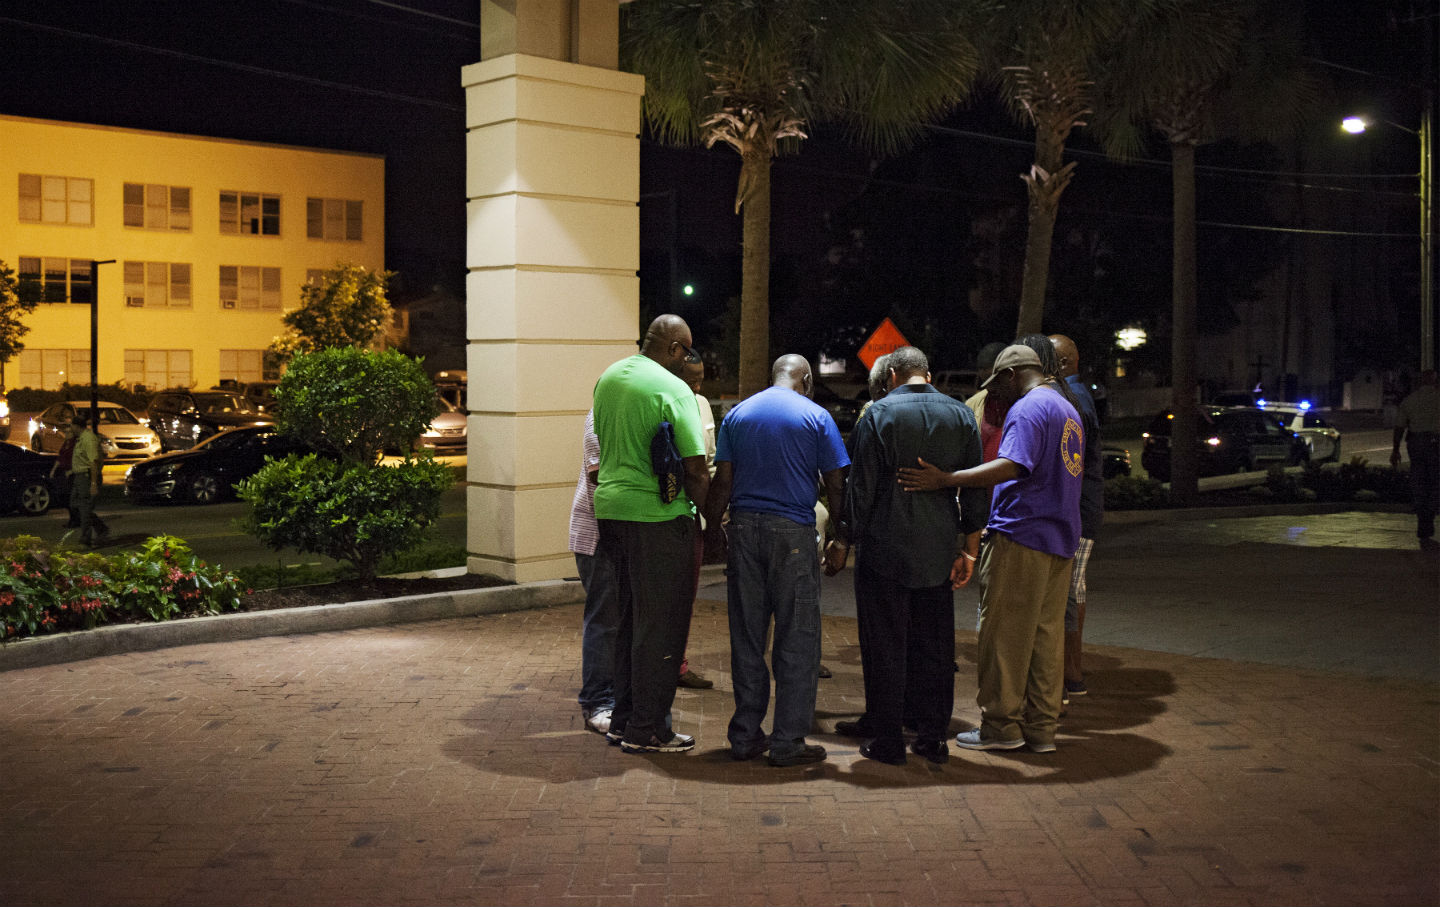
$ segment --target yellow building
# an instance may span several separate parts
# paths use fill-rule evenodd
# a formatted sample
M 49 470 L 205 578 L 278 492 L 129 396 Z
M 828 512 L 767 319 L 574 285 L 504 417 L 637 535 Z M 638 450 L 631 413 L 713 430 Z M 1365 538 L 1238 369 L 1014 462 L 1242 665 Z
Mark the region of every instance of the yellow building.
M 45 299 L 26 320 L 25 350 L 5 368 L 10 387 L 58 388 L 63 381 L 89 381 L 90 303 L 96 286 L 91 261 L 115 260 L 99 266 L 99 380 L 149 387 L 209 387 L 223 380 L 261 380 L 264 350 L 282 330 L 281 313 L 299 306 L 301 285 L 341 261 L 381 270 L 384 265 L 384 158 L 380 156 L 24 118 L 0 116 L 0 188 L 0 254 L 20 279 L 39 282 Z

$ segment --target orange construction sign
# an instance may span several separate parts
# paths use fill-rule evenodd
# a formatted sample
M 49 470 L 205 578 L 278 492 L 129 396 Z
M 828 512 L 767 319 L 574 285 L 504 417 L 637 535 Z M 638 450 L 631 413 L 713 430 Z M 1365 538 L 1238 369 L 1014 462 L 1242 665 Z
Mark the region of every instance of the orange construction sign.
M 902 347 L 909 345 L 907 340 L 887 316 L 859 349 L 858 356 L 867 369 L 872 368 L 876 359 Z

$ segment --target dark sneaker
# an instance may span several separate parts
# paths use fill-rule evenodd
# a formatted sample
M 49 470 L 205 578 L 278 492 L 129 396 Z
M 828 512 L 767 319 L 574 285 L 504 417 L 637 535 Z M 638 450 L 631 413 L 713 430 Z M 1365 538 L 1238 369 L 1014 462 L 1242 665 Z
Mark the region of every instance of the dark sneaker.
M 768 763 L 772 766 L 781 767 L 787 767 L 817 763 L 826 760 L 826 750 L 821 746 L 807 744 L 796 750 L 777 755 L 773 750 L 767 758 Z
M 1012 740 L 987 739 L 982 737 L 981 729 L 978 728 L 958 734 L 955 738 L 957 745 L 965 749 L 974 750 L 1012 750 L 1024 747 L 1026 743 L 1022 737 Z
M 771 743 L 769 735 L 764 735 L 759 741 L 746 745 L 736 745 L 732 740 L 730 748 L 731 758 L 737 761 L 749 761 L 765 754 Z
M 1027 745 L 1032 752 L 1039 754 L 1047 754 L 1056 752 L 1057 748 L 1053 741 L 1027 741 Z
M 692 670 L 688 670 L 679 676 L 678 682 L 678 686 L 691 689 L 711 689 L 714 685 L 713 681 L 705 678 Z
M 875 736 L 874 729 L 863 720 L 849 720 L 837 722 L 835 729 L 835 733 L 843 736 L 859 738 L 871 738 Z
M 817 676 L 822 679 L 828 679 L 833 677 L 833 672 L 822 663 L 818 666 Z
M 620 742 L 621 749 L 628 753 L 675 753 L 687 751 L 693 748 L 696 740 L 691 736 L 672 732 L 668 739 L 664 740 L 653 734 L 648 741 L 641 743 L 624 740 Z
M 911 746 L 911 751 L 933 763 L 944 765 L 948 760 L 948 746 L 944 740 L 934 740 L 916 739 Z
M 623 738 L 623 730 L 615 730 L 612 724 L 611 730 L 606 731 L 604 735 L 609 745 L 616 746 L 621 745 Z
M 859 752 L 865 758 L 891 765 L 906 765 L 907 759 L 903 741 L 890 739 L 875 739 L 861 745 Z
M 1066 702 L 1071 697 L 1078 697 L 1088 695 L 1088 689 L 1083 679 L 1078 681 L 1064 681 L 1064 691 Z

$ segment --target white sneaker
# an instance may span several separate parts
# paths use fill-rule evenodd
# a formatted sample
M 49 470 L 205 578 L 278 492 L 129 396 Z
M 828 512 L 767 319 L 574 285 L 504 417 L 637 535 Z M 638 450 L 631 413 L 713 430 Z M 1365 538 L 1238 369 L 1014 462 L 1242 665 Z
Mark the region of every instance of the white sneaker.
M 612 710 L 606 708 L 584 713 L 585 724 L 588 729 L 597 733 L 606 734 L 610 731 Z

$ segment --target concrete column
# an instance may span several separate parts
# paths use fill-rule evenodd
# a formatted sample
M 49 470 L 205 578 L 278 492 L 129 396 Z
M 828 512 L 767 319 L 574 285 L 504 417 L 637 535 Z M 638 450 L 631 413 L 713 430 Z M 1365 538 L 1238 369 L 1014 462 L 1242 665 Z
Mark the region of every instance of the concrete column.
M 467 99 L 467 325 L 469 382 L 468 531 L 469 569 L 521 582 L 575 575 L 573 557 L 568 551 L 568 516 L 578 470 L 581 434 L 594 382 L 609 363 L 635 352 L 638 332 L 638 218 L 641 76 L 521 53 L 508 53 L 462 69 Z

